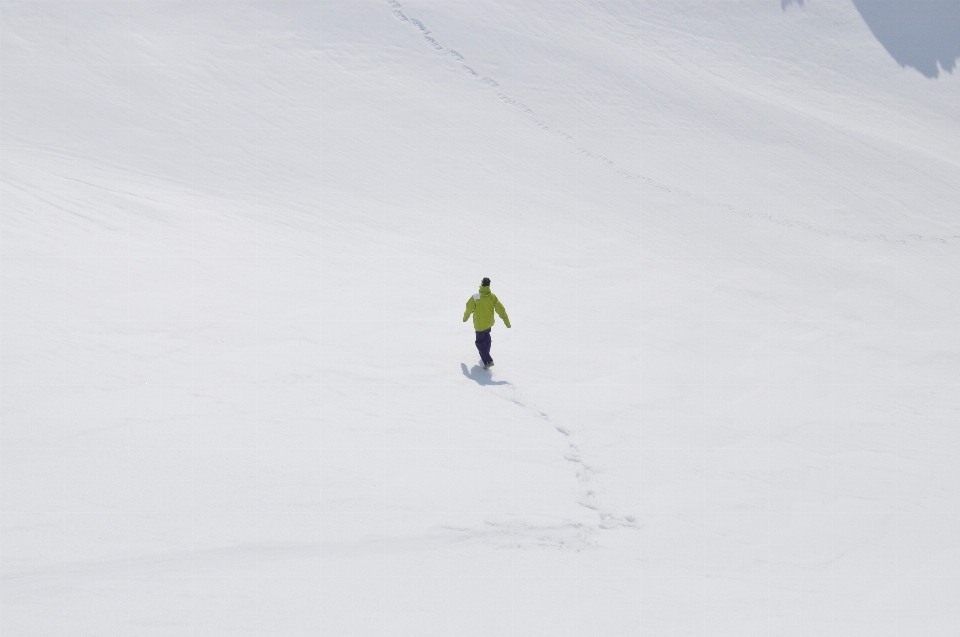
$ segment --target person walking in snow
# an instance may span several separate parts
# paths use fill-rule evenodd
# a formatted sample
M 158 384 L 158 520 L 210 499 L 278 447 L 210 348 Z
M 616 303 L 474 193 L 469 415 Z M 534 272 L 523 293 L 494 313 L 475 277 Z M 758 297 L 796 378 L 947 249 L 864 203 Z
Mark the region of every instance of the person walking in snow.
M 465 323 L 473 313 L 473 322 L 476 333 L 476 345 L 483 363 L 483 369 L 486 370 L 495 365 L 490 355 L 490 350 L 492 343 L 490 332 L 495 322 L 494 312 L 500 316 L 507 328 L 511 328 L 510 321 L 504 307 L 495 295 L 490 290 L 490 278 L 483 278 L 478 292 L 467 301 L 463 319 Z

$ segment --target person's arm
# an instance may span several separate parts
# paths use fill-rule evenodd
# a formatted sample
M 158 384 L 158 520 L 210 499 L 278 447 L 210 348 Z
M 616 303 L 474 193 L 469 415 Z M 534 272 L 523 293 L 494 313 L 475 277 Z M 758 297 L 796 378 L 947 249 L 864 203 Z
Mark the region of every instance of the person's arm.
M 475 309 L 476 305 L 475 299 L 471 296 L 469 300 L 468 300 L 466 304 L 466 308 L 463 317 L 463 322 L 466 322 Z
M 499 299 L 496 299 L 495 302 L 494 309 L 504 322 L 505 326 L 509 329 L 511 326 L 510 321 L 506 311 Z

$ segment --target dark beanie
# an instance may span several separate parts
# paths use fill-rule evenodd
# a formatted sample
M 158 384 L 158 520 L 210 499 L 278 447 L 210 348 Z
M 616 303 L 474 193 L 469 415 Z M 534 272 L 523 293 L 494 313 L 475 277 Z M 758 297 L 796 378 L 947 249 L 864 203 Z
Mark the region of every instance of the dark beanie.
M 485 278 L 482 279 L 481 284 L 483 286 L 489 286 L 490 284 L 490 279 L 485 277 Z

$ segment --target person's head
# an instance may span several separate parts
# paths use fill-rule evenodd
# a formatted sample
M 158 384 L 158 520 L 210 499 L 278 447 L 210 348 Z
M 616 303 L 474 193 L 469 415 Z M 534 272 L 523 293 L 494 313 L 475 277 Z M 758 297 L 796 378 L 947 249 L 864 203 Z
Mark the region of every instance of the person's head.
M 481 282 L 481 285 L 484 286 L 490 286 L 490 279 L 486 277 L 484 277 Z

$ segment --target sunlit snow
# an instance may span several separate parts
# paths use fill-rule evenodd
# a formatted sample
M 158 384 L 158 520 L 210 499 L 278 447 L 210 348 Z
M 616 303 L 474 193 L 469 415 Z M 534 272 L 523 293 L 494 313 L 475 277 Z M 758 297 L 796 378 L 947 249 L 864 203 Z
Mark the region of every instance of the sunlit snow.
M 955 4 L 933 0 L 655 0 L 572 1 L 328 0 L 304 2 L 3 2 L 0 6 L 0 233 L 2 325 L 0 331 L 0 633 L 5 635 L 548 636 L 944 636 L 960 634 L 960 58 Z M 486 276 L 513 322 L 492 330 L 494 368 L 483 372 L 463 307 Z

